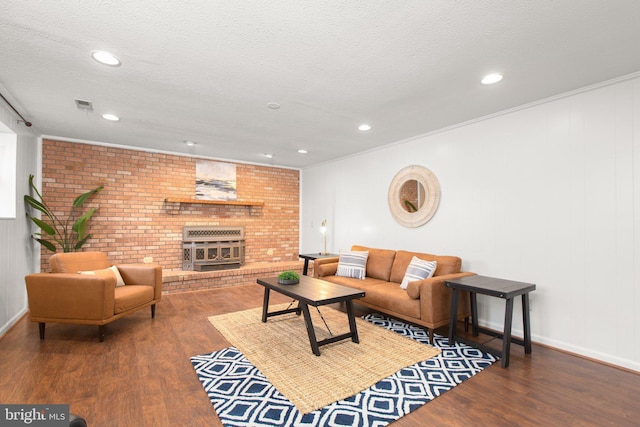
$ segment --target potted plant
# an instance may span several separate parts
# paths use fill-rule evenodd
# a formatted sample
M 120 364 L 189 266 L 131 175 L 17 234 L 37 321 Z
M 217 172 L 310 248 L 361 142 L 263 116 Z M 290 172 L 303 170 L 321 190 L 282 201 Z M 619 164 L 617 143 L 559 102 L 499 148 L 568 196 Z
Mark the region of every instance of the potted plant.
M 278 276 L 278 283 L 287 285 L 300 283 L 299 282 L 300 277 L 299 274 L 294 271 L 288 270 L 290 271 L 285 271 L 280 273 Z
M 43 214 L 48 221 L 34 217 L 27 212 L 28 217 L 41 229 L 41 233 L 34 233 L 31 237 L 48 249 L 53 252 L 57 252 L 56 242 L 61 247 L 64 252 L 71 252 L 78 251 L 93 236 L 90 234 L 86 234 L 86 224 L 98 208 L 92 208 L 74 220 L 77 215 L 76 210 L 81 207 L 88 198 L 102 190 L 103 186 L 98 187 L 77 197 L 74 201 L 70 213 L 66 219 L 60 219 L 48 205 L 45 201 L 33 182 L 34 175 L 29 175 L 29 185 L 37 197 L 37 199 L 29 195 L 24 195 L 24 201 L 30 206 Z

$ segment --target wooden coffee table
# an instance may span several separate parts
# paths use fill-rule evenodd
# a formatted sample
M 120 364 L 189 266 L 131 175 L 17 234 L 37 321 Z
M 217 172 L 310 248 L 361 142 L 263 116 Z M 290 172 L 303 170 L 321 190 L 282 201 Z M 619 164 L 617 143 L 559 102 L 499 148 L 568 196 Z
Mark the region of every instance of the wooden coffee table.
M 352 300 L 364 297 L 366 292 L 357 289 L 332 283 L 306 276 L 301 276 L 299 284 L 289 285 L 278 284 L 278 277 L 258 279 L 257 283 L 265 287 L 263 305 L 262 322 L 267 322 L 268 317 L 290 313 L 303 314 L 312 351 L 316 356 L 320 356 L 320 346 L 350 338 L 355 344 L 359 342 Z M 350 332 L 335 336 L 319 341 L 317 340 L 309 310 L 309 305 L 317 307 L 338 302 L 344 302 L 346 306 Z M 298 307 L 272 312 L 268 312 L 269 298 L 271 289 L 298 301 Z

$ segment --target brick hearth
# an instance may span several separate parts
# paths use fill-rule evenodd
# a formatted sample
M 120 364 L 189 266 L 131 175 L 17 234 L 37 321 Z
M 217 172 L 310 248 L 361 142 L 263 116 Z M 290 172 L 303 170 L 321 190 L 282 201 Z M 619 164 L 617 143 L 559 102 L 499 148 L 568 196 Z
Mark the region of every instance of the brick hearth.
M 255 284 L 257 279 L 261 277 L 275 276 L 281 272 L 287 270 L 294 270 L 301 274 L 304 262 L 302 261 L 290 261 L 286 262 L 281 262 L 259 263 L 248 264 L 236 269 L 202 272 L 194 271 L 172 270 L 163 270 L 163 294 L 210 289 L 220 288 L 250 284 Z M 313 274 L 311 269 L 309 274 Z

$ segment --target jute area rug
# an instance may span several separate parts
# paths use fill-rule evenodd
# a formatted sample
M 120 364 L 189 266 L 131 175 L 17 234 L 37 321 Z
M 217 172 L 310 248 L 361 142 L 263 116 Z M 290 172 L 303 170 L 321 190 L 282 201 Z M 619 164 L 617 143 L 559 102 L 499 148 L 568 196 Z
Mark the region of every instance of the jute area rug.
M 264 374 L 277 390 L 289 399 L 301 413 L 308 413 L 358 393 L 403 368 L 439 355 L 440 350 L 429 345 L 418 342 L 360 319 L 356 319 L 360 343 L 356 344 L 349 339 L 320 347 L 321 356 L 316 356 L 312 353 L 302 315 L 288 314 L 269 318 L 265 324 L 261 320 L 262 308 L 209 317 L 209 321 L 217 328 L 230 343 L 243 353 L 246 358 Z M 334 336 L 350 331 L 346 313 L 327 307 L 321 307 L 320 312 Z M 310 308 L 318 341 L 331 336 L 322 319 L 314 307 Z M 269 307 L 271 312 L 287 308 L 287 304 Z

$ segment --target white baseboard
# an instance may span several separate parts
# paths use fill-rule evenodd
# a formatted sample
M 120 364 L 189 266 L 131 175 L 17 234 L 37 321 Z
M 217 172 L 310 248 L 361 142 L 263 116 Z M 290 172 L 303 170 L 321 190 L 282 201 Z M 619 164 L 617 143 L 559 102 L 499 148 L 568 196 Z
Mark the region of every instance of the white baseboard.
M 5 324 L 0 327 L 0 338 L 2 338 L 7 331 L 21 319 L 28 310 L 28 307 L 25 307 L 24 309 L 19 312 L 5 323 Z
M 605 353 L 559 341 L 551 338 L 538 335 L 532 333 L 532 342 L 540 344 L 552 348 L 588 358 L 608 364 L 635 371 L 640 373 L 640 361 L 619 357 L 613 354 Z M 504 325 L 493 322 L 485 322 L 479 321 L 479 326 L 498 331 L 503 331 Z M 523 337 L 523 329 L 512 328 L 512 335 L 518 337 Z M 518 346 L 514 347 L 510 351 L 517 351 Z

